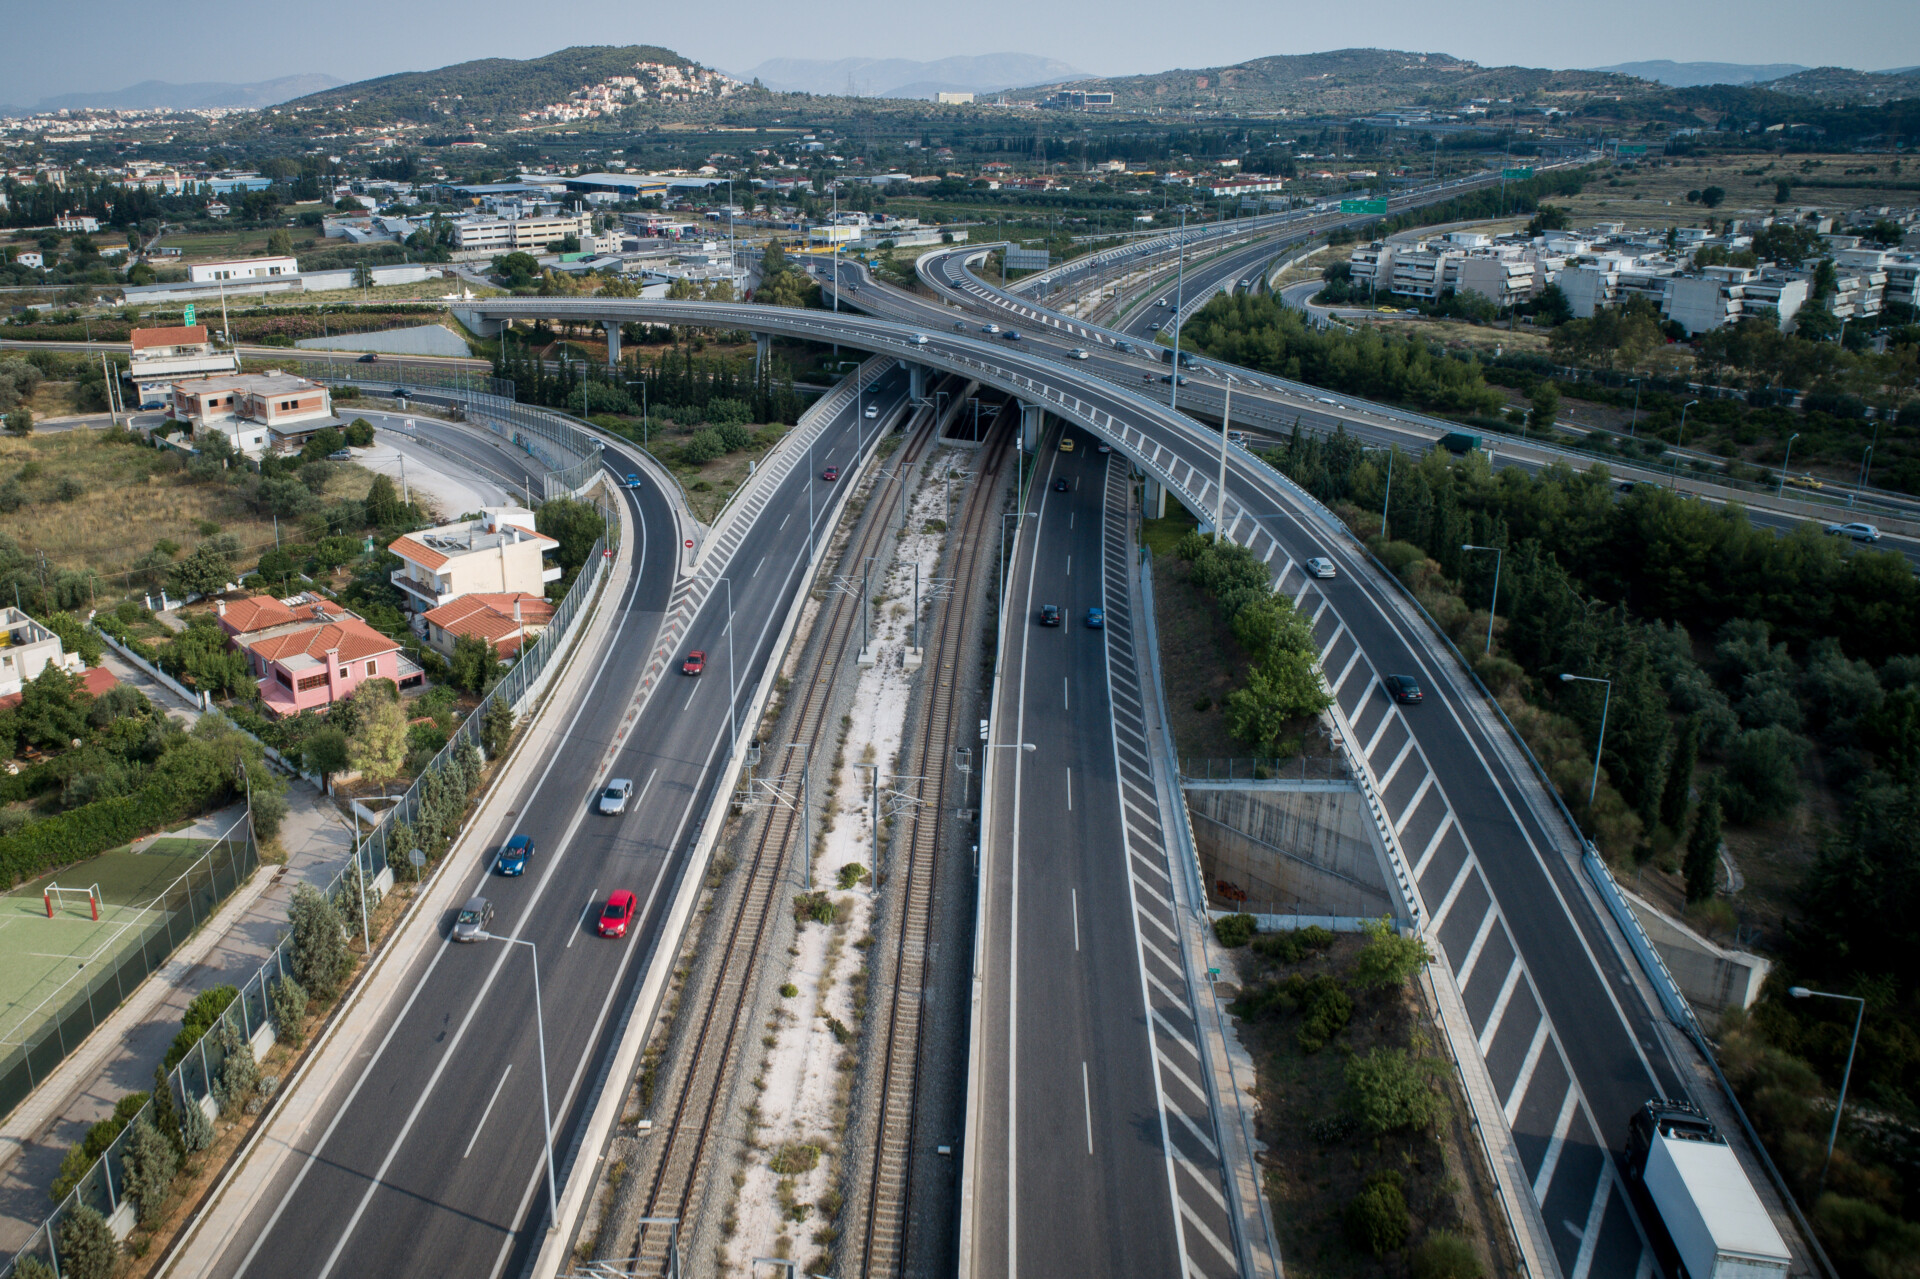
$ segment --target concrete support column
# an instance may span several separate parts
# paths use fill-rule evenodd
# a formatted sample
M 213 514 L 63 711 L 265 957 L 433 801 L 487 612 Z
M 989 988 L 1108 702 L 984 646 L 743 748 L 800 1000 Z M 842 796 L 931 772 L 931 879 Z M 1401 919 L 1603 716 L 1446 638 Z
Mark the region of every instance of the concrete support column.
M 1165 519 L 1166 509 L 1166 491 L 1161 484 L 1149 476 L 1145 481 L 1145 487 L 1143 503 L 1143 518 L 1152 519 Z
M 926 386 L 926 370 L 923 366 L 915 365 L 909 365 L 910 385 L 910 401 L 917 403 L 923 402 L 927 399 Z
M 606 336 L 608 364 L 610 368 L 618 368 L 621 356 L 621 328 L 619 322 L 607 321 L 602 324 Z
M 755 343 L 755 376 L 759 376 L 770 355 L 770 335 L 765 333 L 755 333 L 754 337 Z
M 1043 429 L 1045 411 L 1043 405 L 1031 404 L 1022 401 L 1018 402 L 1021 415 L 1021 446 L 1024 451 L 1031 453 L 1037 449 Z

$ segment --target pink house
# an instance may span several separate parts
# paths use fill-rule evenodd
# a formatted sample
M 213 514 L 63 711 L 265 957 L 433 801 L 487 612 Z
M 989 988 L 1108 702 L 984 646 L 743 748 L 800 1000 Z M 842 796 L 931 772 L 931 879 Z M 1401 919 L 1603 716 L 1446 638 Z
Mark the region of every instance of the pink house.
M 236 643 L 248 653 L 255 670 L 262 675 L 258 682 L 267 710 L 278 718 L 325 707 L 350 696 L 363 680 L 382 677 L 401 684 L 403 677 L 398 643 L 352 616 L 326 622 L 284 629 L 255 639 L 236 635 Z

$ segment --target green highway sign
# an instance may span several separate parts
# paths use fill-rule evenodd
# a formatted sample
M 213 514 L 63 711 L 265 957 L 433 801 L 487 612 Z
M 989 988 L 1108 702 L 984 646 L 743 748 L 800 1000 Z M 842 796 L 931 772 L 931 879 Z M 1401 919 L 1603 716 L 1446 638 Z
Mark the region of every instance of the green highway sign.
M 185 306 L 184 321 L 184 326 L 191 327 L 196 323 L 196 309 L 194 305 L 190 303 Z
M 1384 215 L 1388 211 L 1386 198 L 1379 199 L 1343 199 L 1340 203 L 1340 212 L 1348 214 L 1375 214 Z
M 1616 155 L 1646 155 L 1648 148 L 1645 144 L 1636 145 L 1616 144 Z
M 1533 175 L 1533 169 L 1529 167 L 1504 168 L 1502 172 L 1503 179 L 1514 180 L 1521 180 L 1530 179 Z

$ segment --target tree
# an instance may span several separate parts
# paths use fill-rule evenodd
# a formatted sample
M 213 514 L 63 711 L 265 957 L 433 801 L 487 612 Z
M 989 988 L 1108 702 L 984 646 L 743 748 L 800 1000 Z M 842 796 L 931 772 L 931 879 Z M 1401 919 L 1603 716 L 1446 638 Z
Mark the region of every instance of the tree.
M 449 663 L 449 681 L 456 687 L 473 694 L 483 694 L 498 676 L 499 660 L 491 641 L 479 635 L 460 635 L 456 639 Z
M 339 728 L 327 724 L 301 742 L 301 755 L 306 765 L 320 774 L 324 785 L 330 775 L 344 771 L 350 766 L 351 754 L 347 735 Z
M 110 1279 L 116 1267 L 119 1255 L 118 1241 L 100 1213 L 89 1205 L 80 1204 L 67 1214 L 59 1228 L 59 1254 L 63 1279 Z
M 393 528 L 409 521 L 410 513 L 407 505 L 402 502 L 398 491 L 391 478 L 384 475 L 375 475 L 364 500 L 365 516 L 367 523 L 378 528 Z
M 154 1108 L 153 1122 L 156 1129 L 172 1143 L 178 1156 L 186 1152 L 180 1111 L 177 1105 L 170 1081 L 163 1066 L 156 1065 L 153 1090 L 150 1095 Z
M 1378 1257 L 1398 1249 L 1405 1243 L 1409 1229 L 1409 1213 L 1398 1172 L 1389 1170 L 1369 1176 L 1364 1186 L 1348 1204 L 1343 1214 L 1343 1222 L 1349 1241 L 1356 1247 Z
M 285 228 L 277 228 L 269 234 L 266 248 L 269 256 L 292 256 L 294 251 L 293 241 L 290 232 Z
M 512 708 L 504 697 L 495 697 L 488 705 L 483 717 L 480 731 L 481 744 L 489 758 L 498 759 L 510 743 L 514 720 Z
M 1702 801 L 1688 842 L 1683 866 L 1688 904 L 1696 904 L 1710 899 L 1715 891 L 1722 837 L 1722 812 L 1717 787 L 1710 785 Z
M 23 403 L 18 403 L 5 414 L 7 431 L 15 435 L 24 436 L 33 432 L 34 418 L 30 407 Z
M 198 1152 L 210 1147 L 216 1135 L 211 1121 L 199 1100 L 191 1100 L 182 1113 L 182 1136 L 187 1152 Z
M 346 427 L 345 438 L 347 445 L 355 447 L 368 447 L 374 444 L 375 440 L 374 428 L 366 419 L 357 417 Z
M 348 972 L 350 960 L 340 915 L 326 897 L 311 885 L 302 884 L 296 887 L 289 909 L 289 924 L 292 937 L 291 954 L 294 977 L 312 995 L 323 1000 L 330 999 L 337 993 Z
M 1378 1048 L 1350 1060 L 1345 1070 L 1349 1106 L 1365 1130 L 1378 1135 L 1402 1129 L 1426 1129 L 1445 1114 L 1445 1098 L 1432 1084 L 1441 1072 L 1437 1060 L 1412 1056 L 1398 1048 Z
M 398 690 L 391 680 L 376 679 L 363 682 L 354 692 L 352 699 L 356 712 L 356 725 L 349 737 L 349 755 L 352 766 L 373 781 L 384 782 L 398 774 L 405 762 L 407 746 L 407 716 L 399 702 Z
M 1668 829 L 1677 832 L 1683 827 L 1691 800 L 1692 775 L 1697 763 L 1700 734 L 1699 716 L 1690 716 L 1684 723 L 1669 755 L 1667 773 L 1660 800 L 1659 819 Z
M 151 1226 L 156 1221 L 171 1195 L 173 1180 L 178 1170 L 179 1155 L 172 1141 L 143 1116 L 136 1120 L 121 1156 L 127 1192 L 137 1201 L 140 1224 Z
M 169 575 L 169 585 L 172 592 L 179 596 L 194 595 L 209 596 L 218 593 L 231 578 L 233 567 L 228 557 L 202 543 L 185 559 L 176 564 Z
M 1553 326 L 1564 324 L 1572 318 L 1571 304 L 1561 287 L 1556 283 L 1547 285 L 1534 300 L 1533 313 L 1536 319 Z
M 1710 209 L 1718 207 L 1724 200 L 1726 193 L 1724 189 L 1718 186 L 1709 186 L 1699 191 L 1698 200 L 1704 206 Z
M 269 1008 L 275 1026 L 277 1038 L 296 1050 L 304 1040 L 303 1022 L 309 998 L 305 989 L 291 977 L 283 976 L 275 979 L 269 989 Z
M 561 566 L 569 572 L 577 571 L 585 562 L 595 543 L 605 532 L 605 521 L 599 509 L 590 504 L 569 498 L 554 498 L 542 504 L 536 514 L 536 530 L 555 539 L 560 543 L 557 553 Z
M 1557 384 L 1552 379 L 1542 379 L 1531 393 L 1532 408 L 1529 422 L 1530 430 L 1545 431 L 1553 427 L 1560 405 L 1560 395 Z
M 1366 920 L 1362 927 L 1368 940 L 1357 957 L 1354 966 L 1354 984 L 1361 989 L 1399 989 L 1434 958 L 1420 938 L 1400 936 L 1387 919 Z

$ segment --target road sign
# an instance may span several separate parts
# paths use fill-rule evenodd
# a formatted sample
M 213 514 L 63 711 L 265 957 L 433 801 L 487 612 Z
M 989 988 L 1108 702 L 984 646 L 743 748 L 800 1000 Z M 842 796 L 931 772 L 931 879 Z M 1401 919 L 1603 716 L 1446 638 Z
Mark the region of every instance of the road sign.
M 417 868 L 425 865 L 427 860 L 423 850 L 415 848 L 409 851 L 409 860 L 410 864 Z
M 979 737 L 983 742 L 988 739 L 989 727 L 989 720 L 985 719 L 979 720 Z
M 184 325 L 188 327 L 194 326 L 196 321 L 196 309 L 194 305 L 190 303 L 185 306 L 184 321 Z
M 1502 169 L 1502 178 L 1508 180 L 1524 180 L 1532 178 L 1534 170 L 1530 167 L 1514 167 Z
M 1648 146 L 1643 144 L 1635 145 L 1617 144 L 1615 149 L 1617 155 L 1638 156 L 1647 154 Z
M 1375 214 L 1384 215 L 1388 211 L 1386 198 L 1379 199 L 1343 199 L 1340 203 L 1340 212 L 1348 214 Z
M 693 539 L 689 538 L 684 541 L 684 548 L 691 551 L 694 547 L 694 543 Z
M 1044 249 L 1032 250 L 1010 247 L 1005 252 L 1005 267 L 1010 270 L 1046 269 L 1051 263 L 1050 252 Z

